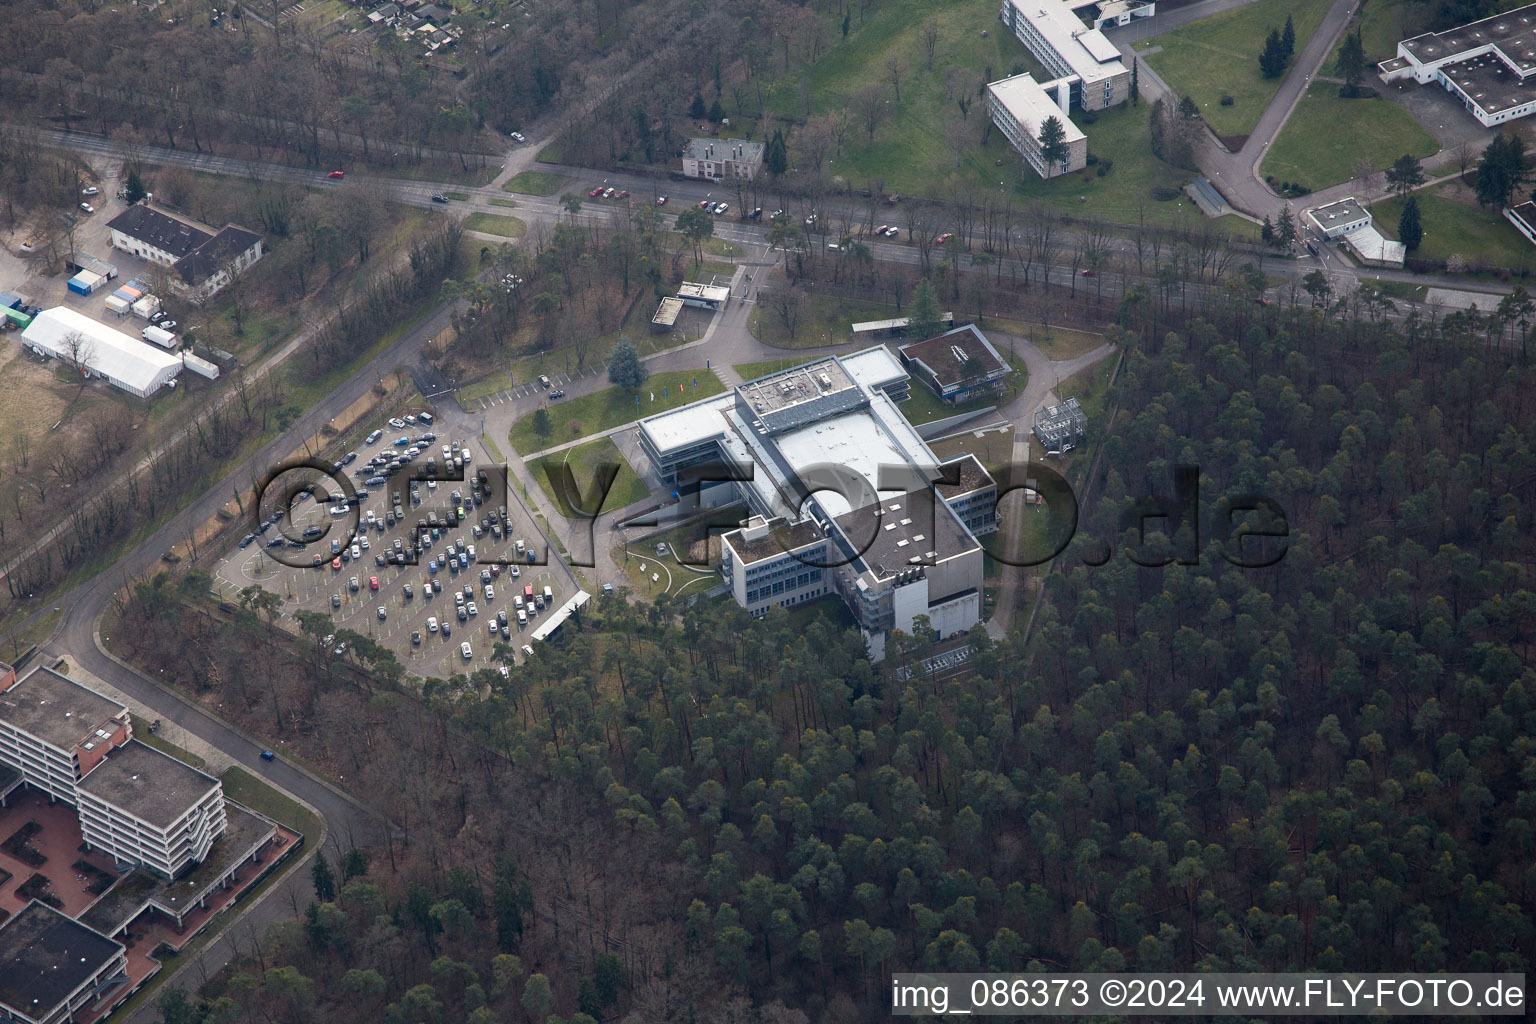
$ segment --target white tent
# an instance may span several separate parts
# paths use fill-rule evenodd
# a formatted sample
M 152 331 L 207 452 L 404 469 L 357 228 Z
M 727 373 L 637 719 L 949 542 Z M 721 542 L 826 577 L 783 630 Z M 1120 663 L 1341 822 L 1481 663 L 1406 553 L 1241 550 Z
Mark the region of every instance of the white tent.
M 180 359 L 69 308 L 56 307 L 40 313 L 22 333 L 23 342 L 46 355 L 73 361 L 69 338 L 78 334 L 84 342 L 85 365 L 91 373 L 134 395 L 148 397 L 174 378 L 183 367 Z

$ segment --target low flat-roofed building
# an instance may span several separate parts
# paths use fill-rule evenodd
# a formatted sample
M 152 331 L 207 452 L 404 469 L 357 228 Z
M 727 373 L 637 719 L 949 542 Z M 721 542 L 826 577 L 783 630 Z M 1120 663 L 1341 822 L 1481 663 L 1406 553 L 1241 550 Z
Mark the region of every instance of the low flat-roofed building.
M 982 332 L 973 324 L 951 330 L 937 336 L 900 347 L 898 353 L 904 365 L 945 403 L 955 404 L 983 396 L 1000 394 L 1010 367 Z
M 676 297 L 668 296 L 661 299 L 658 308 L 651 321 L 653 330 L 662 331 L 670 331 L 675 329 L 677 321 L 684 307 L 682 300 Z
M 1327 239 L 1340 241 L 1353 252 L 1360 261 L 1369 266 L 1403 267 L 1407 248 L 1401 243 L 1386 238 L 1374 227 L 1370 213 L 1353 196 L 1307 211 L 1306 215 L 1322 232 Z
M 35 899 L 0 926 L 0 1017 L 30 1024 L 52 1024 L 73 1019 L 75 1014 L 115 995 L 126 995 L 128 984 L 127 963 L 124 946 Z
M 726 305 L 730 297 L 730 287 L 709 285 L 693 282 L 685 282 L 678 287 L 677 298 L 685 305 L 716 310 Z
M 1504 209 L 1503 213 L 1506 219 L 1532 244 L 1536 244 L 1536 204 L 1529 200 L 1510 208 Z
M 138 864 L 171 879 L 207 856 L 214 842 L 225 832 L 226 818 L 220 781 L 134 739 L 113 752 L 81 781 L 78 787 L 81 829 L 86 843 L 112 855 L 119 863 Z
M 1387 83 L 1410 79 L 1421 84 L 1438 83 L 1459 100 L 1483 126 L 1492 127 L 1536 112 L 1536 5 L 1531 5 L 1462 25 L 1421 34 L 1399 42 L 1396 57 L 1378 64 L 1378 76 Z
M 1035 172 L 1046 179 L 1086 167 L 1087 137 L 1072 121 L 1061 105 L 1026 72 L 986 85 L 987 108 L 992 121 Z M 1040 140 L 1042 126 L 1052 117 L 1061 125 L 1066 154 L 1059 162 L 1046 163 Z
M 1333 239 L 1370 223 L 1372 217 L 1359 201 L 1352 196 L 1308 211 L 1307 217 L 1312 220 L 1327 238 Z
M 882 320 L 853 323 L 849 329 L 856 340 L 862 335 L 871 339 L 903 335 L 910 323 L 910 317 L 900 317 Z M 944 312 L 940 318 L 941 323 L 948 325 L 954 324 L 954 312 Z
M 26 782 L 57 800 L 76 805 L 78 783 L 110 750 L 131 740 L 132 728 L 128 708 L 48 668 L 37 668 L 0 694 L 0 760 L 18 771 Z
M 101 378 L 122 390 L 141 398 L 148 398 L 174 379 L 183 367 L 180 359 L 66 306 L 56 306 L 39 313 L 22 333 L 22 340 L 39 354 L 63 360 L 71 365 L 82 364 L 87 375 Z
M 993 477 L 973 454 L 964 454 L 950 459 L 941 464 L 942 477 L 935 485 L 940 495 L 950 506 L 960 520 L 972 534 L 978 537 L 995 532 L 997 528 L 997 487 Z

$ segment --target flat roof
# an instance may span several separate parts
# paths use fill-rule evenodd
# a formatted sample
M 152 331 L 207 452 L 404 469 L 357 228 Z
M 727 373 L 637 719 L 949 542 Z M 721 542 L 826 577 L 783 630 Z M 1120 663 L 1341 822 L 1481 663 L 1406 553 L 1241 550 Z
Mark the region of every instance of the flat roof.
M 909 453 L 920 454 L 924 448 L 913 449 L 896 436 L 866 408 L 805 426 L 778 436 L 774 440 L 787 463 L 798 471 L 817 465 L 835 465 L 858 474 L 868 482 L 872 493 L 879 487 L 881 466 L 903 467 L 912 465 Z M 835 518 L 856 508 L 845 496 L 832 491 L 818 491 L 815 498 L 828 516 Z
M 995 480 L 974 454 L 967 453 L 940 464 L 942 470 L 949 471 L 958 470 L 959 479 L 957 484 L 940 483 L 936 485 L 941 495 L 949 500 L 995 485 Z
M 1536 77 L 1524 78 L 1512 71 L 1508 65 L 1496 55 L 1485 53 L 1465 60 L 1449 62 L 1439 68 L 1440 73 L 1452 82 L 1463 95 L 1487 114 L 1495 114 L 1536 100 Z
M 684 299 L 690 298 L 722 303 L 728 300 L 730 296 L 730 287 L 709 285 L 696 282 L 683 282 L 678 289 L 678 297 Z
M 756 161 L 762 157 L 764 150 L 764 143 L 735 138 L 719 139 L 696 137 L 690 139 L 685 154 L 689 159 L 722 160 L 726 159 Z
M 168 827 L 205 797 L 210 790 L 219 786 L 218 780 L 137 740 L 132 740 L 111 753 L 84 777 L 77 788 L 158 827 Z
M 970 377 L 965 372 L 966 361 L 973 360 L 980 364 L 983 379 L 1008 371 L 1009 365 L 974 324 L 957 328 L 934 337 L 902 346 L 899 351 L 904 358 L 922 364 L 942 387 L 962 383 Z
M 722 538 L 741 558 L 745 563 L 751 563 L 767 558 L 791 552 L 824 539 L 824 535 L 818 526 L 809 519 L 792 524 L 782 519 L 776 519 L 764 524 L 759 524 L 723 534 Z
M 853 323 L 850 328 L 853 334 L 877 331 L 893 330 L 907 327 L 910 322 L 910 317 L 900 317 L 883 320 Z M 944 312 L 941 317 L 941 322 L 948 323 L 953 323 L 953 312 Z M 845 361 L 853 357 L 844 357 Z
M 0 927 L 0 1003 L 34 1020 L 48 1020 L 66 1000 L 121 954 L 125 947 L 35 899 Z
M 1428 64 L 1491 45 L 1497 48 L 1511 64 L 1526 74 L 1536 69 L 1536 5 L 1529 5 L 1515 10 L 1437 32 L 1429 32 L 1403 41 L 1400 46 L 1421 63 Z
M 1536 203 L 1529 200 L 1505 210 L 1506 216 L 1511 216 L 1523 223 L 1527 229 L 1536 232 Z M 3 675 L 3 669 L 0 669 L 0 675 Z
M 874 390 L 879 390 L 910 377 L 897 358 L 884 345 L 877 345 L 871 348 L 839 358 L 843 369 L 862 386 Z
M 1033 27 L 1064 63 L 1087 84 L 1127 71 L 1118 51 L 1100 30 L 1087 27 L 1063 0 L 1006 0 L 1018 14 Z
M 770 414 L 783 411 L 827 395 L 857 387 L 855 383 L 835 358 L 827 358 L 765 375 L 739 385 L 736 389 L 757 413 Z M 823 374 L 830 383 L 822 382 Z
M 681 299 L 670 296 L 661 299 L 657 310 L 652 319 L 653 324 L 668 326 L 675 326 L 677 319 L 684 307 Z
M 921 488 L 883 499 L 877 505 L 836 516 L 836 524 L 855 547 L 864 546 L 858 557 L 860 568 L 882 578 L 922 565 L 931 565 L 979 546 L 974 538 L 932 488 Z
M 1310 210 L 1309 215 L 1325 232 L 1343 224 L 1347 224 L 1362 219 L 1369 219 L 1369 214 L 1353 196 Z
M 721 437 L 728 429 L 724 418 L 734 404 L 735 392 L 727 392 L 639 420 L 639 427 L 659 451 L 664 453 Z
M 119 724 L 117 718 L 126 708 L 122 705 L 46 667 L 35 668 L 8 690 L 0 694 L 0 718 L 14 727 L 67 752 L 91 741 L 99 730 L 115 731 Z
M 1056 117 L 1064 131 L 1063 143 L 1068 144 L 1087 138 L 1081 130 L 1028 72 L 987 84 L 987 90 L 992 93 L 1014 119 L 1033 136 L 1038 137 L 1041 127 L 1049 117 Z

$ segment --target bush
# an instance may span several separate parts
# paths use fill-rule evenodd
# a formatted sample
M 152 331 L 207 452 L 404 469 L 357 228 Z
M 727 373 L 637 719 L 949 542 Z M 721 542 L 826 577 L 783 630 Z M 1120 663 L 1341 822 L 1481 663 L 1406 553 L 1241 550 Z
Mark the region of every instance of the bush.
M 1115 162 L 1110 158 L 1103 158 L 1099 164 L 1097 174 L 1102 177 L 1108 174 L 1112 171 Z
M 1155 201 L 1162 202 L 1172 201 L 1181 195 L 1181 190 L 1177 188 L 1165 186 L 1154 186 L 1149 191 L 1150 195 Z
M 1091 152 L 1087 154 L 1085 162 L 1087 166 L 1095 166 L 1099 161 L 1099 157 Z
M 1091 125 L 1095 123 L 1097 119 L 1097 114 L 1091 111 L 1081 109 L 1080 114 L 1083 124 L 1087 125 Z
M 1231 95 L 1224 94 L 1220 97 L 1219 104 L 1225 107 L 1233 106 L 1235 101 Z

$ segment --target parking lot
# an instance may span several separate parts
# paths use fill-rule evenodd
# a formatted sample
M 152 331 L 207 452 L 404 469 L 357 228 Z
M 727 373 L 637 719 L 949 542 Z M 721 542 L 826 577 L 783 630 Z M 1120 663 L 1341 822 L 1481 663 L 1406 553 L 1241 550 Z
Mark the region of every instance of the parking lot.
M 497 641 L 513 646 L 519 664 L 533 632 L 570 594 L 564 575 L 553 571 L 543 539 L 516 499 L 510 500 L 500 473 L 477 442 L 437 434 L 433 426 L 419 422 L 397 426 L 382 424 L 341 457 L 343 468 L 315 484 L 313 497 L 300 492 L 317 474 L 296 469 L 277 478 L 262 492 L 263 531 L 245 536 L 217 567 L 220 588 L 227 597 L 254 583 L 283 598 L 287 615 L 303 609 L 329 614 L 338 629 L 350 629 L 392 649 L 410 673 L 444 678 L 493 666 L 491 655 Z M 414 564 L 406 564 L 422 521 L 428 522 Z M 330 500 L 346 494 L 342 476 L 358 496 L 356 506 Z M 370 462 L 380 457 L 403 459 L 394 473 Z M 467 466 L 444 470 L 465 450 L 471 455 Z M 292 493 L 281 519 L 270 519 Z M 464 480 L 440 479 L 462 471 Z M 462 656 L 463 643 L 470 644 L 470 658 Z

